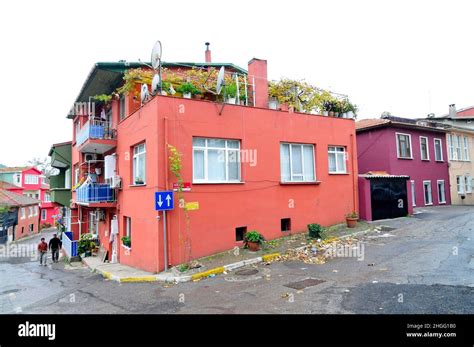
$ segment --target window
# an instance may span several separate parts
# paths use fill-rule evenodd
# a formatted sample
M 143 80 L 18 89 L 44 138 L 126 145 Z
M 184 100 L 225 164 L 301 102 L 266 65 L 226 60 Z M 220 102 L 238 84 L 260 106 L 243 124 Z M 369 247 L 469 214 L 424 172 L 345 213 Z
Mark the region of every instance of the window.
M 34 216 L 38 216 L 38 206 L 35 206 L 34 209 Z
M 45 185 L 49 184 L 49 179 L 47 177 L 43 176 L 42 175 L 41 180 L 42 184 Z
M 209 138 L 193 138 L 193 181 L 197 183 L 210 182 L 220 183 L 237 182 L 241 182 L 240 155 L 240 140 L 213 139 Z
M 415 182 L 413 179 L 411 182 L 411 186 L 412 202 L 412 206 L 415 207 L 416 205 L 416 195 L 415 186 Z
M 74 185 L 77 185 L 79 181 L 79 167 L 78 169 L 77 165 L 75 165 L 74 172 Z
M 126 114 L 125 111 L 125 95 L 123 94 L 122 93 L 120 97 L 119 114 L 120 120 L 122 120 L 124 119 Z
M 71 173 L 70 169 L 67 169 L 65 172 L 65 181 L 64 186 L 66 189 L 70 189 L 71 187 Z
M 463 195 L 465 193 L 464 184 L 465 182 L 463 176 L 456 176 L 457 192 L 458 194 Z
M 29 224 L 29 231 L 30 233 L 34 231 L 34 224 Z
M 13 181 L 16 186 L 21 186 L 21 174 L 19 173 L 17 173 L 13 175 Z
M 462 145 L 461 136 L 457 135 L 456 137 L 455 135 L 455 160 L 462 160 Z
M 398 158 L 408 159 L 412 159 L 411 140 L 411 136 L 407 134 L 396 133 L 397 144 L 397 148 Z
M 424 193 L 424 199 L 425 205 L 432 205 L 433 201 L 432 200 L 432 192 L 431 181 L 423 181 Z
M 436 161 L 443 161 L 442 143 L 442 140 L 437 138 L 434 139 L 435 158 Z
M 438 197 L 438 201 L 441 205 L 442 204 L 446 203 L 445 192 L 445 184 L 444 180 L 439 180 L 437 181 Z
M 32 217 L 34 215 L 34 211 L 33 207 L 30 206 L 28 209 L 29 209 L 29 212 L 28 217 Z
M 125 236 L 129 238 L 130 242 L 130 246 L 129 244 L 128 247 L 131 247 L 131 243 L 132 229 L 132 225 L 131 218 L 129 217 L 124 217 L 125 232 Z
M 284 232 L 291 231 L 291 218 L 285 218 L 281 219 L 281 231 Z
M 449 150 L 448 153 L 449 160 L 454 160 L 455 158 L 454 142 L 454 138 L 452 134 L 448 134 L 448 146 Z
M 76 121 L 74 125 L 75 131 L 75 140 L 77 141 L 78 136 L 81 129 L 80 122 L 81 121 L 77 121 L 77 123 Z
M 43 209 L 41 211 L 41 220 L 46 220 L 47 218 L 47 210 Z
M 25 175 L 25 184 L 38 184 L 38 175 L 34 175 L 29 174 Z
M 464 178 L 465 185 L 464 183 L 465 188 L 465 192 L 468 193 L 472 193 L 472 180 L 470 175 L 465 175 Z
M 327 148 L 329 149 L 328 150 L 329 173 L 347 173 L 346 164 L 346 154 L 345 147 L 335 147 L 331 146 Z
M 25 212 L 25 208 L 21 208 L 21 219 L 25 219 L 26 215 Z
M 44 202 L 51 202 L 51 200 L 50 193 L 45 193 L 44 196 Z
M 247 231 L 247 227 L 238 227 L 235 229 L 236 235 L 236 241 L 243 241 L 246 233 Z
M 428 143 L 428 139 L 429 138 L 420 136 L 420 146 L 421 160 L 429 160 L 429 152 Z
M 314 151 L 314 145 L 282 143 L 280 149 L 281 173 L 281 182 L 315 182 L 316 180 L 315 174 Z
M 138 185 L 142 185 L 146 184 L 146 147 L 145 143 L 143 143 L 138 145 L 133 148 L 133 184 Z
M 469 139 L 468 137 L 464 137 L 464 160 L 466 161 L 470 161 L 469 146 Z

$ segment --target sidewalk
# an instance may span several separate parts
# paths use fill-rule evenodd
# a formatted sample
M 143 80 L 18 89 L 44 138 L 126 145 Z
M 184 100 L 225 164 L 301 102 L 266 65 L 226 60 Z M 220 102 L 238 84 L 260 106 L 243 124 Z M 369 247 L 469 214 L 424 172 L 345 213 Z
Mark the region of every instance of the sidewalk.
M 231 250 L 195 260 L 192 263 L 199 265 L 199 267 L 192 269 L 186 268 L 184 272 L 179 270 L 180 266 L 174 267 L 165 272 L 155 274 L 117 263 L 116 264 L 104 263 L 97 257 L 87 257 L 81 260 L 86 265 L 93 271 L 101 274 L 104 278 L 122 283 L 129 282 L 153 282 L 158 281 L 176 283 L 192 281 L 197 281 L 209 277 L 214 277 L 219 274 L 226 273 L 245 266 L 262 262 L 268 262 L 287 259 L 285 254 L 289 252 L 291 253 L 298 252 L 310 246 L 312 241 L 307 238 L 307 233 L 300 233 L 265 242 L 264 248 L 257 252 L 250 252 L 249 250 L 237 247 Z M 365 222 L 360 222 L 356 228 L 350 229 L 341 224 L 327 228 L 323 234 L 323 241 L 321 245 L 344 239 L 376 230 L 379 226 L 369 224 Z

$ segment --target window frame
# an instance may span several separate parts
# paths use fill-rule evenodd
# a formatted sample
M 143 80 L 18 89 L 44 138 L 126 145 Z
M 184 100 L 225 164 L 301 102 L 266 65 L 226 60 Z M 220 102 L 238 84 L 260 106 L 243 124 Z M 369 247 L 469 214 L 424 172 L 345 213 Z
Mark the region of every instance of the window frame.
M 279 146 L 280 154 L 280 182 L 283 183 L 316 183 L 317 181 L 316 163 L 315 150 L 315 144 L 309 143 L 302 143 L 284 142 L 280 142 L 280 148 Z M 293 169 L 292 146 L 301 146 L 301 161 L 302 171 L 301 175 L 303 180 L 293 180 Z M 304 153 L 303 146 L 310 146 L 312 150 L 313 166 L 313 173 L 314 179 L 310 180 L 305 180 L 305 170 Z M 289 145 L 289 164 L 290 180 L 284 180 L 282 176 L 281 164 L 282 160 L 281 155 L 281 149 L 283 145 Z
M 472 179 L 470 175 L 466 174 L 467 175 L 463 175 L 464 183 L 464 188 L 465 194 L 472 194 Z
M 424 200 L 425 206 L 429 206 L 433 205 L 433 200 L 432 187 L 431 180 L 424 180 L 423 183 L 423 190 Z M 425 187 L 429 187 L 430 203 L 427 203 L 426 199 L 425 188 Z
M 463 156 L 464 154 L 463 160 L 469 162 L 470 160 L 469 142 L 469 137 L 465 136 L 463 136 Z
M 412 207 L 416 207 L 416 189 L 415 180 L 411 180 L 411 186 L 412 202 Z
M 13 181 L 16 186 L 21 186 L 22 177 L 21 173 L 15 173 L 13 176 Z
M 346 146 L 335 146 L 329 145 L 328 148 L 328 173 L 331 174 L 348 174 L 347 163 L 347 157 L 348 159 L 347 153 Z M 336 171 L 331 171 L 329 167 L 329 155 L 331 154 L 335 154 Z M 338 163 L 337 156 L 342 154 L 344 158 L 344 171 L 338 171 Z M 342 148 L 344 152 L 337 151 L 336 149 L 338 148 Z M 330 151 L 330 147 L 335 149 L 334 151 Z
M 29 174 L 25 174 L 25 178 L 24 183 L 30 185 L 35 185 L 39 184 L 39 176 L 37 175 Z M 33 183 L 29 182 L 28 178 L 34 178 L 33 181 Z
M 463 145 L 462 136 L 458 135 L 455 135 L 455 147 L 454 147 L 456 155 L 456 159 L 455 160 L 459 161 L 463 161 Z
M 26 211 L 24 207 L 22 207 L 21 210 L 21 215 L 20 219 L 25 219 L 26 217 Z
M 434 153 L 435 161 L 440 162 L 444 162 L 443 150 L 442 139 L 440 138 L 435 138 L 433 139 L 434 147 Z M 436 151 L 436 145 L 437 141 L 439 144 L 441 159 L 437 158 Z
M 146 172 L 146 142 L 142 142 L 132 146 L 132 184 L 130 185 L 138 186 L 142 186 L 146 185 L 146 181 L 147 177 Z M 138 164 L 138 159 L 143 156 L 144 164 L 144 177 L 139 177 L 138 175 L 138 171 L 139 165 L 135 166 L 135 160 L 137 157 L 137 162 Z M 142 145 L 144 149 L 143 152 L 137 153 L 135 153 L 135 148 L 139 147 Z M 143 182 L 144 183 L 136 183 L 136 179 L 137 177 L 142 178 Z
M 429 140 L 427 136 L 419 136 L 420 148 L 420 159 L 423 161 L 430 161 L 429 141 Z M 426 158 L 423 158 L 422 141 L 423 138 L 425 140 L 426 150 Z
M 456 178 L 456 187 L 458 195 L 465 195 L 465 183 L 464 176 L 462 175 L 457 175 Z
M 411 138 L 411 134 L 405 133 L 395 132 L 396 137 L 396 141 L 397 149 L 396 147 L 397 153 L 397 157 L 398 159 L 413 160 L 413 151 Z M 404 157 L 400 156 L 401 153 L 400 148 L 399 135 L 406 136 L 408 136 L 408 140 L 410 152 L 410 157 Z
M 437 180 L 437 185 L 438 199 L 438 203 L 441 204 L 446 204 L 446 188 L 445 181 L 443 180 Z M 443 200 L 441 200 L 440 189 L 440 183 L 442 183 L 443 191 Z
M 218 138 L 210 137 L 192 136 L 192 175 L 193 183 L 198 184 L 237 184 L 242 183 L 241 146 L 241 139 Z M 209 180 L 209 150 L 218 151 L 224 151 L 225 155 L 225 180 Z M 237 152 L 238 160 L 237 162 L 238 166 L 238 179 L 229 179 L 229 152 Z M 203 152 L 203 160 L 204 178 L 196 178 L 195 175 L 194 170 L 196 162 L 195 159 L 195 152 Z M 221 140 L 225 142 L 223 147 L 213 147 L 208 145 L 208 140 Z M 194 145 L 194 139 L 200 139 L 205 141 L 204 146 L 198 145 Z M 237 148 L 229 147 L 228 142 L 234 142 L 238 144 Z

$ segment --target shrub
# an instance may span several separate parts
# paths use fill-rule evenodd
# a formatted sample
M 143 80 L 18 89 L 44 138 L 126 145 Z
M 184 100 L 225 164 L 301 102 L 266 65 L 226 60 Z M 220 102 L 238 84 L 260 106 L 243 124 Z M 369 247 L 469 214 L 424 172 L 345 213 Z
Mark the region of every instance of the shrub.
M 323 230 L 323 229 L 320 224 L 311 223 L 313 224 L 308 224 L 308 233 L 310 238 L 316 239 L 321 238 L 321 234 Z
M 131 238 L 128 236 L 123 236 L 121 239 L 122 242 L 124 246 L 129 247 L 131 247 Z
M 201 94 L 201 91 L 195 86 L 191 83 L 190 82 L 186 82 L 177 87 L 176 91 L 177 91 L 183 94 L 190 93 L 193 95 L 200 94 Z
M 93 235 L 89 233 L 87 234 L 82 234 L 79 241 L 78 246 L 78 253 L 81 254 L 92 251 L 94 248 L 95 250 L 96 245 L 95 241 L 93 239 Z
M 354 211 L 346 215 L 347 218 L 359 218 L 358 213 Z
M 252 231 L 250 231 L 245 234 L 245 241 L 248 242 L 263 243 L 265 240 L 263 236 L 258 231 L 254 230 Z

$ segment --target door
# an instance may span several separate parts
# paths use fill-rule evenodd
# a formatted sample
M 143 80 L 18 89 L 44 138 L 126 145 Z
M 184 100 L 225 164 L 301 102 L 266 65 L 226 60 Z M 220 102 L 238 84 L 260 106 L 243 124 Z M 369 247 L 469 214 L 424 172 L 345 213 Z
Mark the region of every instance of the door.
M 376 179 L 371 179 L 371 196 L 372 220 L 395 218 L 408 215 L 406 179 L 400 178 L 378 178 Z

